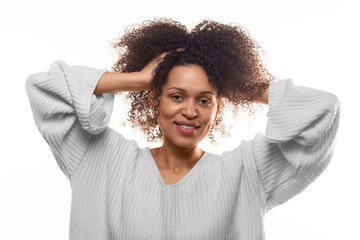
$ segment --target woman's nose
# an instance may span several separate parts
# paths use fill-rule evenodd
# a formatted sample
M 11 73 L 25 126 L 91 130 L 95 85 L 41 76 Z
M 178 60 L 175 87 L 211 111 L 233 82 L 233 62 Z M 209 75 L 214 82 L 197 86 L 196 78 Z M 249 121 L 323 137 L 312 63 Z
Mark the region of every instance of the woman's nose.
M 197 114 L 197 110 L 195 104 L 189 101 L 189 102 L 184 103 L 184 107 L 182 109 L 182 114 L 188 118 L 191 118 L 189 119 L 196 117 L 198 113 Z

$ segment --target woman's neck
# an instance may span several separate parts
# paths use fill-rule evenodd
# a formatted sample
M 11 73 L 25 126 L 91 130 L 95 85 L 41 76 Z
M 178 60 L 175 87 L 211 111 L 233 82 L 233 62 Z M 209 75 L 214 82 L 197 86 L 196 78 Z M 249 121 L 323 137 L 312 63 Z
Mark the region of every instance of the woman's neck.
M 192 168 L 199 160 L 205 152 L 201 149 L 197 145 L 191 148 L 180 148 L 176 146 L 170 144 L 166 144 L 165 141 L 162 146 L 158 148 L 151 149 L 151 152 L 159 168 L 173 172 L 178 173 Z

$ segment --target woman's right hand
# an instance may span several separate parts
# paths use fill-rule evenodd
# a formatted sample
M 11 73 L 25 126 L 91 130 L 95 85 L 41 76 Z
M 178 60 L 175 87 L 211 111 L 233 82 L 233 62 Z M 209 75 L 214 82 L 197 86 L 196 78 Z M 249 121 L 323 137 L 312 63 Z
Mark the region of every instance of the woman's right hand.
M 155 68 L 156 68 L 158 64 L 169 52 L 164 52 L 151 60 L 143 69 L 139 71 L 139 75 L 140 74 L 142 79 L 146 82 L 147 88 L 148 89 L 150 89 L 151 83 L 153 79 L 153 72 Z
M 122 72 L 106 72 L 101 76 L 95 89 L 93 93 L 97 95 L 105 93 L 110 93 L 126 91 L 143 91 L 150 90 L 153 77 L 153 72 L 157 65 L 169 52 L 163 52 L 153 59 L 141 70 L 137 72 L 124 73 Z M 185 49 L 182 48 L 178 48 L 177 51 L 181 51 Z
M 150 89 L 152 80 L 153 80 L 154 75 L 154 71 L 158 64 L 159 63 L 161 62 L 166 55 L 170 53 L 170 51 L 166 52 L 164 52 L 160 54 L 156 57 L 151 60 L 143 69 L 139 71 L 139 73 L 146 83 L 147 87 L 147 89 Z M 183 48 L 178 48 L 177 51 L 181 51 L 186 50 Z

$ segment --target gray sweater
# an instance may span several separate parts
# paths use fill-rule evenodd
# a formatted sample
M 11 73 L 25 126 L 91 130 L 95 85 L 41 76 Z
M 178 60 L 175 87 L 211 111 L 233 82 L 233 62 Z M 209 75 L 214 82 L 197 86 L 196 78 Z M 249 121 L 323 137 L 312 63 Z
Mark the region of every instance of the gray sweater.
M 31 74 L 26 80 L 26 89 L 37 128 L 49 146 L 61 170 L 71 183 L 72 196 L 69 240 L 141 240 L 145 239 L 160 240 L 223 240 L 227 239 L 256 240 L 264 239 L 264 227 L 263 222 L 265 213 L 275 206 L 282 204 L 302 191 L 323 172 L 333 155 L 340 115 L 340 105 L 337 96 L 332 93 L 307 87 L 294 85 L 292 78 L 273 82 L 269 87 L 269 105 L 268 118 L 265 135 L 259 131 L 251 141 L 240 140 L 237 147 L 220 155 L 206 152 L 186 176 L 174 185 L 166 185 L 163 180 L 148 147 L 140 148 L 135 141 L 126 139 L 118 132 L 108 126 L 114 103 L 114 92 L 94 96 L 93 92 L 101 76 L 108 69 L 96 69 L 84 66 L 69 66 L 60 59 L 51 64 L 49 71 Z

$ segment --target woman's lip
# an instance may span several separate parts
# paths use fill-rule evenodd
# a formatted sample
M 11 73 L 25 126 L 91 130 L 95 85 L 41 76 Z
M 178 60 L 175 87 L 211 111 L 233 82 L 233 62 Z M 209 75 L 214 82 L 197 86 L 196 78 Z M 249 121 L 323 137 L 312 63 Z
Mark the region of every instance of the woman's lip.
M 197 129 L 198 128 L 190 129 L 186 129 L 182 127 L 176 123 L 173 124 L 183 133 L 186 134 L 193 134 Z
M 175 124 L 180 125 L 185 125 L 194 127 L 198 128 L 199 126 L 199 125 L 193 122 L 180 121 L 178 122 L 174 122 Z

